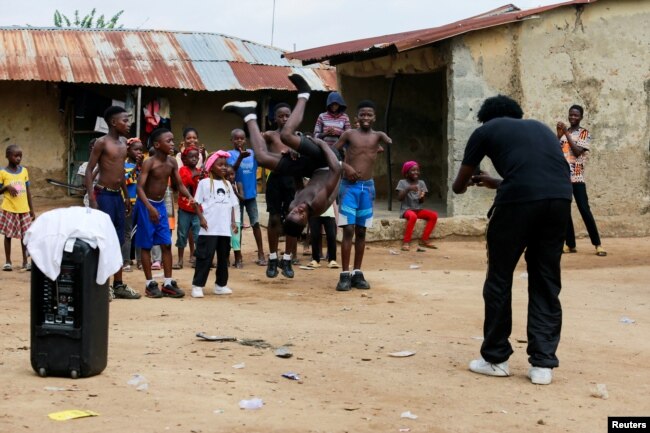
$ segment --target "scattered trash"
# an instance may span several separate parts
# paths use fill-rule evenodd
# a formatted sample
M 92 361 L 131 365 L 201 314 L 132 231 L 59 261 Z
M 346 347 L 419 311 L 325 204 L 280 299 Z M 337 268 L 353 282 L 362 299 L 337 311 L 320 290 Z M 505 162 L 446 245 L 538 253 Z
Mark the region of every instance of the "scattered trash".
M 482 336 L 472 336 L 471 338 L 476 340 L 483 341 L 484 339 L 484 337 Z
M 128 385 L 133 386 L 135 387 L 137 391 L 147 391 L 149 386 L 147 380 L 143 375 L 138 374 L 134 374 L 127 382 Z
M 293 354 L 287 347 L 283 346 L 276 348 L 275 353 L 276 358 L 277 357 L 286 359 L 290 358 L 294 355 Z
M 222 409 L 217 409 L 212 412 L 215 414 L 223 414 L 225 411 Z
M 296 373 L 292 372 L 289 372 L 282 374 L 282 377 L 292 380 L 300 380 L 300 376 Z
M 239 407 L 242 409 L 250 410 L 254 410 L 262 408 L 264 403 L 262 399 L 256 397 L 249 400 L 244 399 L 239 402 Z
M 409 267 L 409 269 L 419 269 L 420 267 L 420 265 L 412 264 Z
M 62 421 L 73 419 L 88 417 L 99 416 L 99 413 L 93 411 L 85 410 L 80 410 L 75 409 L 71 410 L 66 410 L 52 413 L 48 414 L 48 417 L 53 420 Z
M 238 339 L 239 344 L 246 346 L 250 346 L 255 347 L 261 349 L 271 348 L 273 346 L 270 344 L 262 339 L 242 339 L 240 340 Z
M 539 419 L 537 422 L 538 425 L 546 425 L 545 421 L 543 419 Z
M 302 265 L 298 267 L 300 268 L 298 269 L 307 270 L 315 270 L 315 268 L 308 266 Z
M 416 252 L 426 252 L 426 249 L 419 247 L 416 250 Z
M 405 418 L 412 419 L 414 420 L 418 418 L 418 416 L 410 412 L 411 411 L 408 411 L 401 413 L 401 418 Z
M 233 368 L 237 369 L 241 369 L 245 368 L 245 363 L 243 362 L 241 363 L 239 363 L 232 366 Z
M 392 249 L 389 249 L 389 254 L 392 255 L 400 255 L 400 252 L 397 251 Z
M 395 352 L 389 353 L 389 356 L 394 357 L 409 357 L 415 355 L 416 352 L 408 351 L 398 351 L 400 352 Z
M 46 391 L 80 391 L 79 389 L 75 388 L 57 387 L 51 386 L 47 386 L 43 388 Z
M 397 431 L 402 432 L 410 432 L 410 428 L 401 428 Z
M 626 316 L 624 316 L 620 318 L 619 322 L 626 324 L 631 324 L 635 323 L 635 320 L 630 318 Z
M 605 384 L 596 384 L 591 390 L 591 396 L 593 397 L 600 398 L 606 400 L 609 396 L 607 388 Z
M 208 335 L 204 332 L 197 332 L 196 336 L 204 340 L 208 341 L 229 342 L 237 341 L 238 340 L 234 337 L 224 336 Z
M 529 278 L 528 277 L 528 273 L 526 272 L 524 272 L 520 274 L 520 278 L 525 279 Z
M 339 311 L 350 311 L 353 309 L 350 307 L 344 307 Z

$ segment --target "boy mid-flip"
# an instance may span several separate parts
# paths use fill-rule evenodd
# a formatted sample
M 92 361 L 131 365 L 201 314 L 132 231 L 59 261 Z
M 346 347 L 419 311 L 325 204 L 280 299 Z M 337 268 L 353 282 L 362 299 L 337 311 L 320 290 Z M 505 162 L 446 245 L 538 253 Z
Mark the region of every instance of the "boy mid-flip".
M 299 236 L 307 224 L 311 216 L 318 216 L 327 210 L 336 198 L 341 176 L 341 168 L 338 160 L 334 153 L 324 141 L 294 134 L 302 121 L 307 100 L 311 89 L 302 76 L 293 73 L 289 78 L 298 90 L 298 100 L 294 109 L 279 135 L 282 142 L 299 153 L 299 157 L 283 154 L 269 152 L 264 139 L 257 124 L 256 101 L 232 102 L 224 105 L 222 110 L 240 115 L 246 123 L 250 133 L 250 141 L 254 149 L 256 158 L 260 166 L 267 168 L 279 175 L 291 175 L 311 178 L 308 184 L 302 189 L 296 192 L 294 199 L 291 203 L 284 224 L 284 230 L 287 237 L 286 252 L 294 251 Z M 292 279 L 291 255 L 285 252 L 280 265 L 284 276 Z

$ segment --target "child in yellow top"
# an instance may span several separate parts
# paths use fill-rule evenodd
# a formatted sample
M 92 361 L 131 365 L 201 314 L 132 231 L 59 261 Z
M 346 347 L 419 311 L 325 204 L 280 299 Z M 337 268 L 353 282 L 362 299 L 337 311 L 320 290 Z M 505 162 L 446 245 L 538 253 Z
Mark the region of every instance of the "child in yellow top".
M 6 149 L 6 157 L 8 161 L 8 165 L 0 170 L 0 191 L 4 196 L 0 212 L 0 234 L 5 234 L 4 245 L 6 261 L 2 271 L 12 271 L 11 256 L 11 238 L 22 239 L 35 217 L 29 185 L 29 178 L 27 169 L 20 165 L 23 155 L 22 150 L 17 144 L 11 144 Z M 31 265 L 27 260 L 27 254 L 25 245 L 21 243 L 23 258 L 23 269 L 31 271 Z

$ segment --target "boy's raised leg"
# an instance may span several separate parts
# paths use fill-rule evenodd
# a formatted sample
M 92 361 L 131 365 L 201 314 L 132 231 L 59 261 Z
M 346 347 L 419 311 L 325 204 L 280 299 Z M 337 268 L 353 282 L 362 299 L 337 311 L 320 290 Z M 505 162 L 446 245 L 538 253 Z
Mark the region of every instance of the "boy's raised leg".
M 234 101 L 226 104 L 222 107 L 223 111 L 235 114 L 241 117 L 247 125 L 249 132 L 249 139 L 255 153 L 255 158 L 260 166 L 274 171 L 282 155 L 269 153 L 266 144 L 257 124 L 257 117 L 256 113 L 257 101 Z

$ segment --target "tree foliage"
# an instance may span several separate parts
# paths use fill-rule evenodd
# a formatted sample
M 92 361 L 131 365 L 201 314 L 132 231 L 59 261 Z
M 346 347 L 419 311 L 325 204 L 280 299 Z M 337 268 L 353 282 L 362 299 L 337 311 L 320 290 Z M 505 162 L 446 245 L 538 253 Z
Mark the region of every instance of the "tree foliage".
M 121 25 L 117 26 L 117 22 L 125 10 L 121 10 L 114 15 L 110 19 L 106 19 L 104 14 L 103 14 L 96 18 L 96 10 L 94 7 L 91 12 L 82 17 L 79 15 L 79 10 L 75 10 L 74 14 L 74 18 L 72 21 L 68 16 L 55 9 L 54 18 L 54 26 L 60 27 L 94 28 L 109 29 L 120 28 L 124 27 Z

